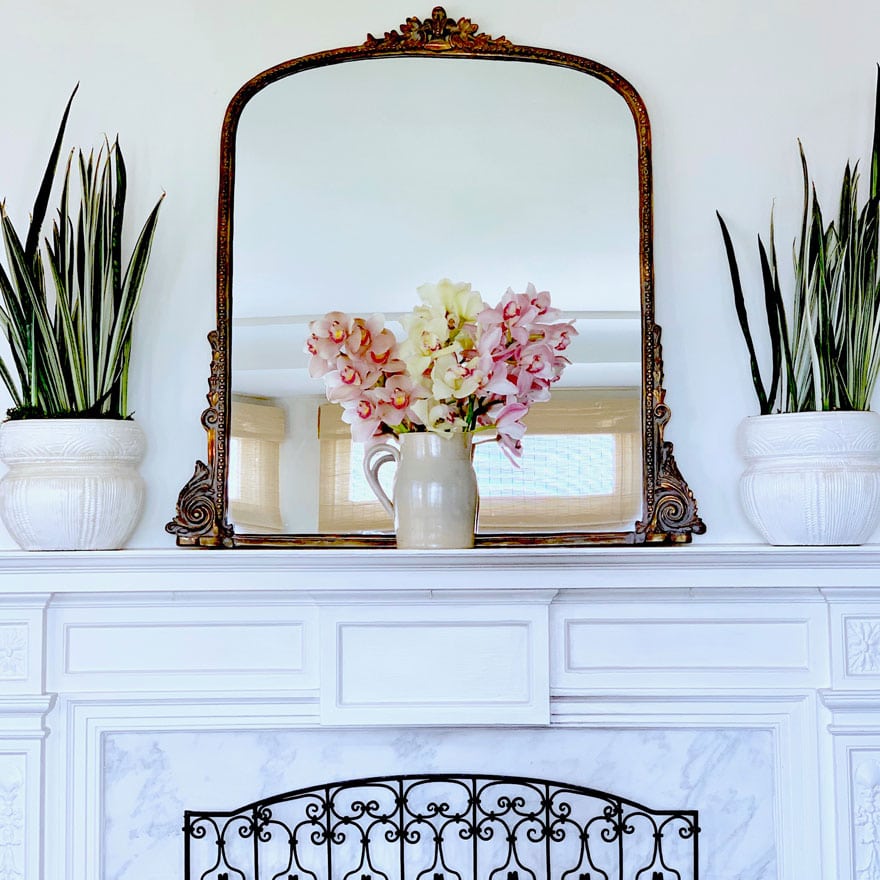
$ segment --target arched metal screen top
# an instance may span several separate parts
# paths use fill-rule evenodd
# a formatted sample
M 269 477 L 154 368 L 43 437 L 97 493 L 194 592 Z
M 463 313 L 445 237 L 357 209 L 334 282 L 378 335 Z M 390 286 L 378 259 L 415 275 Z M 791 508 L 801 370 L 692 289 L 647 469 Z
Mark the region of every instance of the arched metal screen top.
M 598 790 L 535 779 L 505 776 L 431 774 L 379 777 L 322 785 L 274 796 L 231 812 L 185 812 L 185 880 L 698 880 L 698 815 L 696 810 L 659 811 Z

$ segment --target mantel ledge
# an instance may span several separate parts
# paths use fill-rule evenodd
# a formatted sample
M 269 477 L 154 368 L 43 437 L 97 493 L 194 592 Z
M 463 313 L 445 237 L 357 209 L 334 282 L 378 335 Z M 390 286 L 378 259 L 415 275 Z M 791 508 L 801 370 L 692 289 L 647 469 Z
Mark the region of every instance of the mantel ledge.
M 118 551 L 35 553 L 0 550 L 0 593 L 28 594 L 51 593 L 256 591 L 291 590 L 330 598 L 332 593 L 500 592 L 555 591 L 560 599 L 573 590 L 643 590 L 738 591 L 785 590 L 785 599 L 823 594 L 830 599 L 880 599 L 880 544 L 857 547 L 772 547 L 764 545 L 711 545 L 699 543 L 685 546 L 478 549 L 457 551 L 414 551 L 342 549 L 253 550 L 137 549 Z
M 854 691 L 855 690 L 837 690 L 823 689 L 818 691 L 819 696 L 823 704 L 829 709 L 836 713 L 858 713 L 868 710 L 880 710 L 880 691 L 875 689 Z

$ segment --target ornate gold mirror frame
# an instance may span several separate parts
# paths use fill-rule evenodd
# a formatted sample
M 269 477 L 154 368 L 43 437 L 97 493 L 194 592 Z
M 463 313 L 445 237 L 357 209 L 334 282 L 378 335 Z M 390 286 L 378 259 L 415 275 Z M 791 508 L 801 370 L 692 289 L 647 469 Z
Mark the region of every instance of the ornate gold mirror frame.
M 270 84 L 303 71 L 363 59 L 408 56 L 452 56 L 527 62 L 571 68 L 604 82 L 624 99 L 635 121 L 638 155 L 639 234 L 642 352 L 643 514 L 630 532 L 562 532 L 477 534 L 477 546 L 683 543 L 705 531 L 694 497 L 675 464 L 671 443 L 662 438 L 671 413 L 665 402 L 659 327 L 655 324 L 652 248 L 652 182 L 650 128 L 646 108 L 634 88 L 616 72 L 592 60 L 562 52 L 514 44 L 505 38 L 483 34 L 468 18 L 451 19 L 437 6 L 429 19 L 411 18 L 379 39 L 369 34 L 363 45 L 335 49 L 293 59 L 262 72 L 245 84 L 229 103 L 222 128 L 219 195 L 217 266 L 217 327 L 208 336 L 213 354 L 206 409 L 201 418 L 208 439 L 207 462 L 197 461 L 194 474 L 179 494 L 176 516 L 166 527 L 180 545 L 213 548 L 258 547 L 378 547 L 395 545 L 393 535 L 357 534 L 236 534 L 229 520 L 227 488 L 231 413 L 232 224 L 234 192 L 236 135 L 241 114 L 250 99 Z

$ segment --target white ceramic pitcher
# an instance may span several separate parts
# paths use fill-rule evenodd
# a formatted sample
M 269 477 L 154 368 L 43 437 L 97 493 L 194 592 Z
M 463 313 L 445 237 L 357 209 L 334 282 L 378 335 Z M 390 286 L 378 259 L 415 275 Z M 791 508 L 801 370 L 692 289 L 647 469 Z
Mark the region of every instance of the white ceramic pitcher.
M 399 447 L 390 443 L 377 443 L 367 450 L 364 459 L 364 470 L 368 483 L 385 509 L 394 517 L 398 549 L 449 549 L 473 547 L 478 501 L 478 486 L 472 462 L 472 434 L 459 432 L 446 435 L 430 432 L 402 434 L 398 436 Z M 397 464 L 391 500 L 378 481 L 378 472 L 382 465 L 393 461 Z

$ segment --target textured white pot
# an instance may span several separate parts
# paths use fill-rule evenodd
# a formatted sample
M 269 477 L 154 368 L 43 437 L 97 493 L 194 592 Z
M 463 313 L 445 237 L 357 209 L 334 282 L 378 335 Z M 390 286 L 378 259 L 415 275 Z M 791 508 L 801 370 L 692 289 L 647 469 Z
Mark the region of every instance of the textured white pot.
M 0 459 L 10 468 L 0 481 L 0 516 L 15 541 L 25 550 L 97 550 L 121 548 L 129 538 L 141 514 L 144 498 L 144 482 L 137 470 L 146 448 L 144 432 L 135 422 L 109 419 L 29 419 L 2 423 L 0 427 Z
M 880 414 L 873 412 L 806 412 L 749 417 L 740 424 L 738 435 L 739 447 L 747 465 L 740 482 L 741 501 L 747 515 L 768 542 L 777 545 L 854 545 L 868 541 L 880 522 Z

